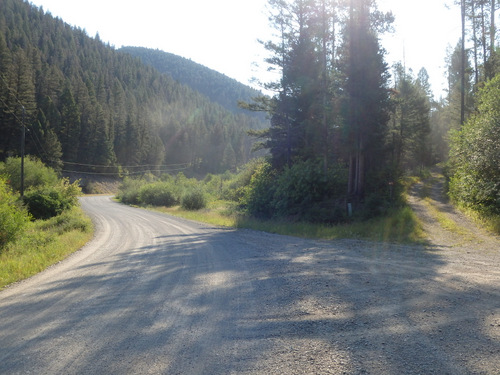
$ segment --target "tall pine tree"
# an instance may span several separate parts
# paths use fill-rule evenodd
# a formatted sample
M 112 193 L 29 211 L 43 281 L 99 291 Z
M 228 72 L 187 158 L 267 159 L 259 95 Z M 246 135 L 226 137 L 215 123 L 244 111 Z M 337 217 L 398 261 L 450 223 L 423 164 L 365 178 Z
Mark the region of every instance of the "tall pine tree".
M 344 131 L 348 150 L 349 170 L 348 195 L 355 201 L 360 201 L 364 198 L 366 191 L 366 179 L 368 172 L 375 177 L 387 164 L 384 141 L 387 130 L 386 126 L 389 118 L 389 99 L 387 66 L 383 58 L 383 52 L 379 45 L 375 28 L 370 21 L 370 12 L 371 0 L 350 0 L 348 23 L 345 28 L 342 68 L 345 77 L 344 86 L 346 95 L 345 100 L 345 122 Z

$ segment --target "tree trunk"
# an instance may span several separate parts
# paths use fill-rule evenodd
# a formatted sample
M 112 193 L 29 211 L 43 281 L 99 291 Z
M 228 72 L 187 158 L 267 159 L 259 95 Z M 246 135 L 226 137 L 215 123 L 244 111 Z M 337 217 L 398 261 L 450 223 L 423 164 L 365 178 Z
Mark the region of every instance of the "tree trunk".
M 483 57 L 483 68 L 485 68 L 487 63 L 487 54 L 486 35 L 485 15 L 484 12 L 484 5 L 485 4 L 481 3 L 481 19 L 482 33 L 482 37 Z
M 491 14 L 490 35 L 490 57 L 491 59 L 494 55 L 495 51 L 495 38 L 496 34 L 495 21 L 495 12 L 496 2 L 495 0 L 491 0 Z
M 363 139 L 361 135 L 360 137 L 360 142 L 358 154 L 358 165 L 357 188 L 356 195 L 359 199 L 363 198 L 364 194 L 365 176 L 365 158 L 363 148 Z
M 465 68 L 466 62 L 465 39 L 465 0 L 461 0 L 461 6 L 462 28 L 462 52 L 461 75 L 461 125 L 463 125 L 465 118 Z
M 354 194 L 354 190 L 355 170 L 355 161 L 356 159 L 353 154 L 354 153 L 350 153 L 349 158 L 349 162 L 348 183 L 348 187 L 347 192 L 349 197 L 353 196 Z
M 325 0 L 323 0 L 322 5 L 323 29 L 322 42 L 323 54 L 322 59 L 323 57 L 322 86 L 322 108 L 323 116 L 322 120 L 323 132 L 323 162 L 324 174 L 326 175 L 328 171 L 328 156 L 329 150 L 328 137 L 327 108 L 328 95 L 327 91 L 328 89 L 327 72 L 328 68 L 327 64 L 328 58 L 327 44 L 328 28 L 328 19 L 326 9 Z
M 472 14 L 473 30 L 474 59 L 475 79 L 476 88 L 479 82 L 478 59 L 478 51 L 477 38 L 476 15 L 474 2 L 471 2 L 471 10 Z

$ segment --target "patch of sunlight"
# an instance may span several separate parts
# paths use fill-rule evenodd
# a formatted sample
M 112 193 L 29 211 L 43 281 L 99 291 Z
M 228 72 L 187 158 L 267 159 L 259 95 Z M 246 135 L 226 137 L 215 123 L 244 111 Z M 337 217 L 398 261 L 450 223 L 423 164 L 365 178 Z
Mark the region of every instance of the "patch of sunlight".
M 234 282 L 237 278 L 237 274 L 235 272 L 227 271 L 220 271 L 218 272 L 210 272 L 199 275 L 195 278 L 196 282 L 200 285 L 207 287 L 215 288 L 219 289 L 224 288 L 230 288 L 234 286 Z
M 441 212 L 436 206 L 432 204 L 430 198 L 425 198 L 423 201 L 429 212 L 438 222 L 442 227 L 444 229 L 457 234 L 464 236 L 470 236 L 471 232 L 457 223 L 446 215 L 446 213 Z

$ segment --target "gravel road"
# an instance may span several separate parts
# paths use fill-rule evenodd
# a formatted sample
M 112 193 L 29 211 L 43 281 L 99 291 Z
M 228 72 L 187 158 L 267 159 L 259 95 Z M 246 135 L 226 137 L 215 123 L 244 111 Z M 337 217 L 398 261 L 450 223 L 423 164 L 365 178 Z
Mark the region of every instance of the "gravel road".
M 500 249 L 451 247 L 441 244 L 424 247 L 394 245 L 353 240 L 313 241 L 246 230 L 220 229 L 118 204 L 107 197 L 83 197 L 82 206 L 92 217 L 96 227 L 96 237 L 86 246 L 63 262 L 32 278 L 0 292 L 0 374 L 407 374 L 500 374 Z

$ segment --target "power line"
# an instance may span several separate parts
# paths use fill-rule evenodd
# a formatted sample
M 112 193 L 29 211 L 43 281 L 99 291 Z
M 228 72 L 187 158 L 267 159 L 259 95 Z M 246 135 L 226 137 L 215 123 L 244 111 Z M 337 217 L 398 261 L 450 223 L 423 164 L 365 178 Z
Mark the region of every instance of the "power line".
M 0 100 L 3 104 L 10 112 L 9 114 L 13 116 L 17 121 L 18 122 L 24 125 L 28 132 L 28 134 L 32 140 L 37 152 L 40 157 L 42 157 L 42 152 L 47 158 L 50 157 L 49 153 L 45 150 L 42 143 L 38 137 L 36 132 L 32 124 L 24 124 L 24 121 L 22 120 L 16 115 L 15 110 L 12 109 L 4 100 L 0 98 Z M 16 100 L 19 104 L 20 102 L 16 97 Z M 42 151 L 41 153 L 39 147 L 40 147 Z M 23 107 L 21 103 L 22 108 L 24 108 L 24 105 Z M 31 127 L 31 130 L 28 128 Z M 15 94 L 10 93 L 13 95 Z
M 172 164 L 160 165 L 147 164 L 145 165 L 125 166 L 121 166 L 119 167 L 126 168 L 152 168 L 159 169 L 163 168 L 178 167 L 189 166 L 191 165 L 190 161 L 185 163 Z M 73 162 L 68 162 L 63 160 L 61 161 L 65 164 L 79 166 L 93 167 L 100 168 L 115 168 L 118 166 L 102 165 L 89 164 Z
M 98 168 L 111 168 L 144 169 L 140 171 L 126 171 L 125 174 L 130 175 L 137 175 L 149 172 L 162 173 L 180 171 L 188 169 L 192 165 L 190 162 L 173 164 L 159 165 L 148 164 L 142 165 L 123 166 L 117 165 L 113 166 L 107 165 L 103 165 L 69 162 L 61 160 L 63 164 L 83 167 Z M 28 134 L 32 140 L 37 152 L 41 158 L 43 153 L 47 159 L 50 158 L 49 153 L 44 149 L 43 144 L 34 130 L 33 125 L 29 124 L 33 131 L 28 130 Z M 9 93 L 21 107 L 23 110 L 23 119 L 25 114 L 24 106 L 2 75 L 0 77 Z M 9 106 L 1 97 L 0 100 L 9 111 L 9 114 L 13 116 L 18 122 L 22 124 L 22 130 L 27 129 L 27 124 L 24 123 L 25 121 L 21 119 L 16 115 L 16 111 Z M 71 173 L 102 175 L 116 175 L 118 172 L 88 172 L 78 171 L 62 170 L 62 172 Z
M 0 75 L 0 78 L 4 83 L 8 91 L 14 98 L 21 107 L 24 107 L 23 103 L 21 102 L 13 91 L 14 91 L 9 85 L 8 83 L 2 75 Z M 2 101 L 8 108 L 8 105 L 2 100 Z M 12 114 L 16 115 L 15 114 L 14 111 Z M 11 111 L 13 110 L 9 108 Z M 17 119 L 17 116 L 16 117 Z
M 22 122 L 16 114 L 14 109 L 13 111 L 12 109 L 4 100 L 0 98 L 0 100 L 4 105 L 10 112 L 9 114 L 13 116 L 17 121 L 21 123 Z
M 72 170 L 62 169 L 62 172 L 67 173 L 81 174 L 90 175 L 117 176 L 115 175 L 122 174 L 127 176 L 132 175 L 137 175 L 144 174 L 149 172 L 153 173 L 154 172 L 159 173 L 164 172 L 162 173 L 171 172 L 176 172 L 188 169 L 191 166 L 189 165 L 183 168 L 165 169 L 166 170 L 159 169 L 155 170 L 153 169 L 140 171 L 130 172 L 98 172 L 78 171 Z

